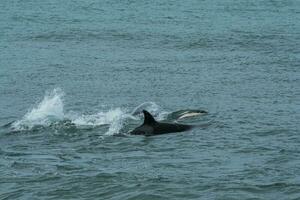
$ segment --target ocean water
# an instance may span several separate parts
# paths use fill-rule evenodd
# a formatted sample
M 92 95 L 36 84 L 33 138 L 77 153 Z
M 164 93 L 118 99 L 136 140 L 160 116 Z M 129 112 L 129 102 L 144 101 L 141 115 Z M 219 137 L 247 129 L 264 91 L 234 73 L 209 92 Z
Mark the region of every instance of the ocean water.
M 131 199 L 155 200 L 160 199 L 300 199 L 300 0 L 247 0 L 129 1 L 111 1 L 1 0 L 0 5 L 0 175 L 0 199 Z M 188 124 L 207 125 L 186 132 L 161 135 L 153 137 L 131 136 L 126 133 L 143 122 L 142 109 L 148 109 L 158 120 L 175 121 Z M 180 119 L 176 114 L 194 109 L 208 111 L 206 115 Z

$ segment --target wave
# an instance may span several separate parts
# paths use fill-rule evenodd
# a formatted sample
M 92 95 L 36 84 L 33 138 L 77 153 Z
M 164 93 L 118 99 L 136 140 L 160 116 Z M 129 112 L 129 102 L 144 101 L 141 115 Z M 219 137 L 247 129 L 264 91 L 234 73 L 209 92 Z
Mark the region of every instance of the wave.
M 106 111 L 101 111 L 94 114 L 82 114 L 71 111 L 67 112 L 64 109 L 64 93 L 61 89 L 58 88 L 46 93 L 42 101 L 38 103 L 21 118 L 21 119 L 9 124 L 10 128 L 14 131 L 29 131 L 41 128 L 54 127 L 55 129 L 68 126 L 74 126 L 79 129 L 93 128 L 100 126 L 107 125 L 108 129 L 105 135 L 112 135 L 121 133 L 128 122 L 137 121 L 142 120 L 143 116 L 141 111 L 145 109 L 152 113 L 157 120 L 170 120 L 170 116 L 177 117 L 172 120 L 180 119 L 181 115 L 167 112 L 154 102 L 146 102 L 141 104 L 130 111 L 126 108 L 117 107 Z M 187 110 L 184 112 L 180 112 L 185 114 L 191 110 Z

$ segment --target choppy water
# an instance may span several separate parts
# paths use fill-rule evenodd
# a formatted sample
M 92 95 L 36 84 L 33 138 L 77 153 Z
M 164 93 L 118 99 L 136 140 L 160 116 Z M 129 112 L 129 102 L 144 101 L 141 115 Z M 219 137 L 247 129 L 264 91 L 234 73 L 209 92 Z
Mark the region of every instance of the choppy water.
M 300 1 L 295 0 L 221 1 L 74 1 L 41 1 L 1 0 L 0 6 L 0 199 L 300 199 L 300 123 Z M 181 119 L 181 123 L 210 125 L 182 133 L 168 134 L 154 137 L 130 136 L 125 134 L 143 121 L 139 111 L 144 108 L 148 109 L 157 119 L 171 121 L 178 119 L 178 113 L 192 109 L 207 110 L 208 114 L 191 118 Z

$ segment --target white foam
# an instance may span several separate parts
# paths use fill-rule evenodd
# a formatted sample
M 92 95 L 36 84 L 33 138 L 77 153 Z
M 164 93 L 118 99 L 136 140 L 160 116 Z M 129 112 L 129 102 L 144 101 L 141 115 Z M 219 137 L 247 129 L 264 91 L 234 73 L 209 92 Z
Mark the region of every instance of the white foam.
M 38 125 L 43 126 L 48 126 L 55 121 L 59 121 L 63 119 L 64 117 L 64 111 L 63 98 L 64 94 L 62 90 L 58 88 L 51 91 L 52 92 L 46 94 L 44 98 L 37 106 L 33 107 L 30 111 L 26 113 L 22 119 L 17 121 L 12 124 L 13 129 L 17 130 L 32 129 L 33 127 Z

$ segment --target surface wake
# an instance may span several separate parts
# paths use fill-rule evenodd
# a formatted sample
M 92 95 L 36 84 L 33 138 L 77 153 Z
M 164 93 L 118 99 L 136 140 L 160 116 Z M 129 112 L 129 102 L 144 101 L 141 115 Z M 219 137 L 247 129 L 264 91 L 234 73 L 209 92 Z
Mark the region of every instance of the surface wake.
M 145 109 L 152 113 L 156 119 L 161 120 L 170 119 L 171 116 L 174 120 L 183 118 L 178 112 L 173 113 L 169 113 L 165 111 L 158 105 L 154 102 L 146 102 L 141 104 L 129 112 L 127 108 L 121 108 L 119 107 L 104 111 L 102 111 L 92 114 L 82 114 L 71 111 L 66 112 L 64 109 L 64 93 L 61 89 L 57 88 L 45 94 L 44 99 L 26 113 L 21 119 L 10 124 L 10 126 L 13 131 L 29 131 L 41 128 L 54 127 L 55 129 L 62 128 L 66 126 L 73 126 L 79 129 L 93 128 L 100 126 L 107 125 L 108 129 L 105 135 L 110 135 L 119 134 L 124 128 L 128 121 L 137 121 L 143 119 L 142 110 Z M 187 110 L 183 114 L 191 111 Z

